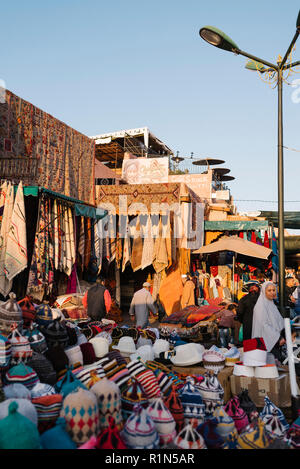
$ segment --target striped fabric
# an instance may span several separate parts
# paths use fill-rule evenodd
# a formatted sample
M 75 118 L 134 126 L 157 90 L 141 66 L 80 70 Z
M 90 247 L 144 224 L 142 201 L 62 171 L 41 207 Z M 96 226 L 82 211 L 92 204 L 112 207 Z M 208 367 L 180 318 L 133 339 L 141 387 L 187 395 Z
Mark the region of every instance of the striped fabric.
M 40 397 L 34 398 L 33 397 L 32 402 L 36 409 L 38 414 L 38 428 L 40 433 L 42 433 L 50 428 L 54 427 L 56 421 L 59 416 L 62 407 L 63 397 L 61 394 L 51 394 L 53 395 L 48 395 Z
M 131 376 L 134 377 L 138 374 L 146 370 L 147 369 L 143 363 L 141 361 L 137 360 L 133 360 L 127 364 L 127 367 Z
M 5 377 L 5 383 L 8 384 L 20 383 L 27 387 L 30 391 L 38 382 L 40 382 L 38 377 L 36 373 L 32 368 L 27 366 L 21 362 L 20 364 L 12 367 L 6 372 Z
M 153 370 L 153 372 L 156 377 L 158 381 L 159 386 L 164 396 L 167 396 L 172 386 L 172 379 L 171 379 L 161 370 L 155 369 L 157 370 Z
M 2 370 L 8 368 L 10 363 L 11 357 L 11 344 L 9 340 L 5 336 L 1 335 L 0 336 L 0 370 Z
M 116 383 L 121 391 L 123 391 L 127 386 L 131 377 L 126 365 L 123 364 L 119 366 L 116 360 L 112 360 L 112 362 L 104 366 L 103 368 L 106 374 L 106 377 L 110 380 Z
M 89 365 L 83 367 L 83 370 L 79 371 L 78 373 L 74 372 L 73 373 L 78 380 L 88 388 L 93 384 L 90 382 L 94 380 L 94 373 L 101 379 L 105 377 L 106 376 L 102 366 L 97 361 L 95 364 Z
M 140 383 L 144 390 L 146 394 L 148 399 L 149 399 L 161 396 L 161 390 L 159 386 L 158 381 L 154 374 L 151 370 L 146 370 L 141 373 L 140 373 L 135 376 L 136 380 Z

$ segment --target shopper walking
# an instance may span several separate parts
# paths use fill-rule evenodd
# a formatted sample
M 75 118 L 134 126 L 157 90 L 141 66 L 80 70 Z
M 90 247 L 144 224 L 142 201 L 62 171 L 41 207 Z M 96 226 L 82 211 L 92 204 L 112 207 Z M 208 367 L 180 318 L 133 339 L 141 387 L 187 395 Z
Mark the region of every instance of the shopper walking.
M 136 319 L 136 327 L 144 328 L 148 326 L 149 312 L 150 311 L 155 315 L 157 314 L 155 306 L 152 297 L 150 293 L 150 289 L 151 285 L 147 282 L 143 283 L 143 288 L 134 293 L 131 303 L 130 307 L 129 314 L 132 320 Z

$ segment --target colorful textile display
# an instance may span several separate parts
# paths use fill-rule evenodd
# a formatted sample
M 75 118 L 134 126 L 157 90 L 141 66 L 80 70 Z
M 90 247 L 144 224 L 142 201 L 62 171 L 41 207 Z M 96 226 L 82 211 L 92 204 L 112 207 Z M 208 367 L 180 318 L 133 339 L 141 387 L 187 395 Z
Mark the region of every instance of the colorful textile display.
M 11 217 L 7 240 L 4 264 L 5 277 L 10 281 L 27 267 L 27 249 L 26 226 L 25 210 L 23 189 L 22 180 L 18 186 Z
M 11 223 L 11 219 L 13 211 L 14 201 L 14 188 L 10 181 L 7 185 L 5 194 L 1 196 L 3 205 L 0 207 L 3 212 L 0 230 L 0 292 L 5 298 L 11 290 L 12 286 L 12 280 L 8 280 L 5 271 L 5 261 L 7 244 L 9 231 Z M 4 191 L 5 187 L 1 189 Z

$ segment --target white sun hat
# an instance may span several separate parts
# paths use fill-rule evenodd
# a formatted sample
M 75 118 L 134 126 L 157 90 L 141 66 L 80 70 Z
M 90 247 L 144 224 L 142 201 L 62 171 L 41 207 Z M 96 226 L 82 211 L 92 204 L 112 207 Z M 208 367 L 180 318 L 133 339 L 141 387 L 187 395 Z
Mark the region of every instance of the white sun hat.
M 157 339 L 154 343 L 153 345 L 153 349 L 155 358 L 159 358 L 161 352 L 167 352 L 170 348 L 170 344 L 167 340 L 161 339 Z
M 124 336 L 119 339 L 118 345 L 114 345 L 113 344 L 112 349 L 120 350 L 119 351 L 123 356 L 128 357 L 132 354 L 136 352 L 136 349 L 134 341 L 132 337 L 126 336 Z
M 153 347 L 149 345 L 144 345 L 140 347 L 139 347 L 134 354 L 130 355 L 130 357 L 131 361 L 141 358 L 143 362 L 149 361 L 153 361 L 154 359 L 154 354 Z
M 173 364 L 177 366 L 187 366 L 196 364 L 202 361 L 202 354 L 200 348 L 195 345 L 197 344 L 192 343 L 188 343 L 186 344 L 180 345 L 176 347 L 175 348 L 175 356 L 172 356 L 170 359 Z
M 262 366 L 256 367 L 255 366 L 254 375 L 257 378 L 278 378 L 279 376 L 278 370 L 276 365 L 274 364 L 270 364 Z

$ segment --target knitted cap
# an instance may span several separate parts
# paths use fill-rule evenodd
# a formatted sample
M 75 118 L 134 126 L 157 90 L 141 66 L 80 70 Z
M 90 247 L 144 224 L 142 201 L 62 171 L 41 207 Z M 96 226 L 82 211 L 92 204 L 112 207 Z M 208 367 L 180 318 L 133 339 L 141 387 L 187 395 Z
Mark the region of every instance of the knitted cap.
M 9 338 L 11 345 L 11 364 L 16 365 L 22 361 L 26 363 L 28 359 L 32 356 L 32 350 L 29 343 L 28 339 L 24 336 L 22 336 L 18 330 L 15 328 L 9 336 Z
M 35 371 L 30 367 L 21 362 L 21 363 L 11 368 L 6 372 L 5 376 L 5 380 L 6 384 L 20 383 L 27 387 L 30 391 L 35 384 L 39 382 L 39 379 Z
M 250 398 L 248 389 L 244 389 L 238 396 L 240 402 L 240 406 L 246 413 L 248 417 L 249 421 L 251 421 L 254 417 L 258 417 L 257 407 L 256 406 L 254 402 Z
M 120 430 L 123 426 L 123 421 L 121 409 L 121 400 L 120 391 L 117 385 L 105 377 L 98 382 L 89 389 L 96 396 L 98 403 L 99 411 L 99 425 L 101 429 L 109 426 L 109 417 L 113 417 L 117 427 Z
M 197 427 L 197 432 L 203 436 L 206 445 L 208 449 L 222 449 L 224 445 L 224 441 L 221 437 L 216 430 L 217 428 L 218 423 L 217 419 L 212 417 L 206 420 Z
M 69 394 L 79 389 L 79 388 L 86 389 L 87 389 L 85 385 L 77 378 L 75 377 L 70 368 L 69 367 L 63 377 L 59 380 L 57 382 L 55 386 L 56 391 L 60 393 L 64 398 Z
M 5 386 L 4 385 L 3 391 L 6 399 L 14 398 L 17 399 L 26 399 L 31 400 L 31 392 L 27 387 L 20 383 L 15 383 Z
M 10 364 L 11 360 L 11 344 L 9 339 L 3 335 L 0 334 L 0 370 L 4 370 L 8 368 Z
M 46 326 L 53 321 L 53 316 L 51 308 L 48 304 L 42 304 L 36 307 L 36 322 L 41 326 Z
M 222 406 L 218 406 L 214 411 L 213 416 L 217 421 L 216 431 L 221 438 L 226 439 L 228 435 L 229 435 L 235 430 L 235 426 L 234 421 L 225 411 L 225 410 Z
M 174 384 L 172 384 L 171 391 L 168 396 L 164 396 L 164 403 L 171 413 L 174 419 L 176 424 L 176 428 L 177 432 L 179 432 L 183 429 L 184 425 L 184 410 L 178 393 Z
M 202 382 L 196 385 L 198 390 L 199 390 L 204 402 L 205 406 L 205 411 L 206 415 L 212 414 L 216 407 L 220 405 L 223 405 L 223 401 L 224 391 L 222 387 L 217 378 L 216 374 L 211 374 L 208 372 L 204 374 L 204 378 Z
M 56 421 L 55 426 L 48 430 L 43 433 L 40 438 L 41 444 L 44 449 L 77 449 L 77 446 L 70 436 L 66 430 L 66 422 L 64 418 L 58 418 Z
M 248 426 L 245 429 L 238 437 L 237 442 L 237 449 L 264 449 L 268 448 L 270 441 L 265 430 L 265 426 L 263 421 L 259 418 L 258 420 L 254 421 Z
M 159 386 L 158 381 L 155 375 L 152 370 L 148 369 L 145 370 L 135 375 L 136 380 L 138 381 L 143 388 L 145 392 L 148 399 L 159 397 L 162 395 L 161 390 Z
M 144 408 L 148 407 L 149 402 L 146 395 L 141 386 L 135 378 L 131 378 L 131 380 L 121 394 L 122 415 L 125 422 L 133 412 L 134 406 L 137 404 Z
M 46 352 L 48 348 L 47 343 L 45 337 L 39 329 L 34 327 L 32 324 L 28 329 L 24 330 L 23 331 L 23 335 L 28 339 L 31 349 L 36 352 L 40 353 L 44 353 Z
M 46 358 L 52 363 L 54 370 L 58 373 L 62 371 L 63 370 L 65 370 L 69 363 L 68 358 L 63 349 L 59 346 L 55 346 L 53 347 L 49 347 L 49 348 L 45 353 Z
M 36 314 L 36 310 L 32 301 L 32 298 L 29 296 L 25 296 L 25 298 L 19 301 L 18 302 L 22 312 L 23 322 L 23 327 L 25 328 L 29 327 L 34 320 L 35 320 Z
M 152 399 L 149 405 L 146 410 L 148 414 L 152 419 L 154 423 L 158 433 L 161 444 L 165 445 L 170 442 L 175 438 L 176 434 L 176 423 L 171 413 L 164 403 L 161 397 Z
M 174 441 L 175 444 L 178 448 L 183 449 L 206 449 L 206 446 L 203 438 L 196 430 L 191 424 L 187 424 L 181 431 L 177 436 Z
M 66 355 L 67 355 L 69 363 L 69 365 L 73 365 L 77 363 L 81 363 L 79 364 L 83 365 L 83 355 L 81 349 L 79 345 L 77 345 L 69 348 L 67 348 L 64 350 Z
M 9 407 L 11 402 L 16 402 L 18 405 L 18 412 L 29 419 L 37 428 L 38 421 L 38 417 L 37 412 L 34 406 L 31 401 L 25 398 L 26 399 L 18 398 L 10 398 L 0 403 L 0 420 L 2 420 L 8 416 L 9 412 Z
M 121 435 L 126 445 L 130 449 L 159 449 L 159 437 L 154 423 L 152 419 L 148 414 L 146 410 L 140 405 L 135 405 L 132 414 L 127 420 L 121 433 Z
M 192 380 L 187 380 L 185 385 L 179 391 L 179 395 L 184 411 L 185 424 L 192 423 L 198 425 L 204 421 L 205 413 L 205 405 L 202 398 L 200 391 L 195 387 Z
M 16 326 L 22 327 L 23 320 L 22 315 L 22 311 L 16 300 L 16 295 L 12 291 L 9 295 L 9 299 L 5 302 L 0 303 L 0 330 L 2 334 L 7 337 L 12 331 L 12 329 Z
M 59 317 L 50 322 L 44 327 L 42 329 L 44 335 L 48 346 L 49 347 L 61 346 L 63 349 L 67 346 L 69 341 L 69 337 L 65 326 Z
M 60 413 L 62 407 L 63 397 L 61 394 L 52 394 L 49 395 L 38 397 L 32 399 L 32 403 L 35 407 L 38 415 L 38 427 L 40 434 L 47 430 L 53 427 Z
M 54 385 L 56 381 L 56 373 L 52 365 L 51 361 L 46 358 L 42 353 L 33 352 L 31 359 L 27 363 L 36 373 L 39 379 L 42 383 L 46 383 L 52 385 Z
M 247 416 L 245 412 L 241 407 L 240 405 L 239 398 L 235 396 L 229 400 L 226 405 L 225 408 L 226 413 L 233 419 L 237 430 L 239 433 L 248 425 L 249 421 Z
M 89 340 L 89 344 L 90 342 L 93 346 L 95 352 L 95 356 L 98 358 L 101 358 L 107 354 L 109 350 L 109 343 L 106 338 L 97 336 Z
M 38 431 L 36 425 L 31 422 L 28 418 L 23 416 L 18 410 L 18 402 L 12 401 L 9 405 L 8 412 L 9 412 L 7 417 L 0 421 L 0 449 L 40 449 L 40 440 Z
M 68 345 L 70 346 L 74 346 L 79 345 L 78 340 L 78 335 L 77 328 L 75 327 L 71 327 L 70 323 L 66 323 L 65 325 L 68 336 Z
M 120 435 L 113 418 L 109 416 L 109 426 L 103 429 L 99 434 L 96 442 L 95 449 L 118 449 L 116 450 L 124 449 L 128 449 L 125 443 Z
M 97 358 L 95 354 L 94 348 L 92 343 L 88 342 L 80 345 L 80 347 L 83 357 L 83 363 L 84 365 L 88 365 L 93 363 L 97 361 Z
M 32 399 L 40 397 L 45 396 L 56 394 L 54 387 L 48 384 L 42 383 L 37 383 L 31 390 L 31 397 Z
M 78 445 L 87 442 L 92 435 L 97 435 L 99 430 L 99 417 L 97 399 L 94 393 L 83 389 L 78 389 L 77 391 L 67 395 L 63 402 L 63 406 L 59 416 L 65 418 L 66 422 L 66 429 L 73 441 Z
M 95 384 L 95 376 L 98 378 L 97 381 L 105 377 L 105 373 L 102 366 L 99 362 L 95 362 L 94 364 L 84 366 L 83 369 L 78 372 L 73 373 L 76 377 L 83 384 L 89 389 Z
M 260 413 L 260 417 L 265 425 L 265 429 L 269 436 L 273 438 L 279 438 L 281 439 L 285 437 L 288 430 L 289 426 L 281 409 L 280 409 L 274 404 L 270 400 L 267 395 L 264 399 L 265 403 L 264 407 Z

